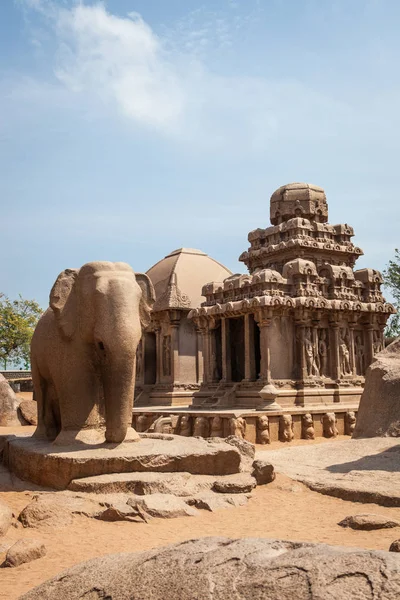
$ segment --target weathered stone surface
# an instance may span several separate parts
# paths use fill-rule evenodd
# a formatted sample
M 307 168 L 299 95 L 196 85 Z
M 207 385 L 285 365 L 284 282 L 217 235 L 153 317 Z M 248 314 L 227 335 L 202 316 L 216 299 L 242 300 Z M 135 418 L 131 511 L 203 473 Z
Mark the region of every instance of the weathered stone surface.
M 361 514 L 357 515 L 348 516 L 337 524 L 343 527 L 349 527 L 353 529 L 360 530 L 369 530 L 384 529 L 396 527 L 400 526 L 400 522 L 390 519 L 381 515 L 373 514 Z
M 5 567 L 17 567 L 21 565 L 38 559 L 46 555 L 46 547 L 41 541 L 32 539 L 20 539 L 7 551 L 6 558 L 2 566 Z
M 85 492 L 101 494 L 116 493 L 132 493 L 136 495 L 144 495 L 157 493 L 170 494 L 185 497 L 193 496 L 203 491 L 215 489 L 215 485 L 220 485 L 221 491 L 227 490 L 233 493 L 245 493 L 251 491 L 255 486 L 255 481 L 248 472 L 222 476 L 202 475 L 193 475 L 189 473 L 169 473 L 145 472 L 143 473 L 127 473 L 102 475 L 73 480 L 67 489 L 78 492 Z
M 212 488 L 215 492 L 231 494 L 238 494 L 251 492 L 256 486 L 256 480 L 248 473 L 243 473 L 230 477 L 223 477 L 216 479 L 214 484 Z
M 106 508 L 95 516 L 96 519 L 109 522 L 124 521 L 136 522 L 140 523 L 147 522 L 145 515 L 142 510 L 134 507 L 122 502 L 114 503 Z
M 381 436 L 387 436 L 400 437 L 400 337 L 378 354 L 367 370 L 364 390 L 361 398 L 353 437 L 357 438 Z
M 257 458 L 264 459 L 273 464 L 276 471 L 302 482 L 314 491 L 348 500 L 367 503 L 374 503 L 386 506 L 400 506 L 400 447 L 397 439 L 385 438 L 369 438 L 371 439 L 343 440 L 315 445 L 300 446 L 278 450 L 257 452 Z
M 392 544 L 390 546 L 389 551 L 392 552 L 400 552 L 400 539 L 393 541 Z
M 272 464 L 262 459 L 258 459 L 253 462 L 253 468 L 252 475 L 255 479 L 258 485 L 262 485 L 267 484 L 273 481 L 276 477 L 274 468 Z
M 37 425 L 38 420 L 37 407 L 37 402 L 30 400 L 22 400 L 19 405 L 19 409 L 23 417 L 29 424 L 33 425 Z
M 185 472 L 204 475 L 224 475 L 238 473 L 241 467 L 242 456 L 237 448 L 228 443 L 178 436 L 152 436 L 147 434 L 137 443 L 124 443 L 117 446 L 109 445 L 94 447 L 78 445 L 76 449 L 69 447 L 67 452 L 62 448 L 55 448 L 53 444 L 32 438 L 16 438 L 8 440 L 7 456 L 8 468 L 23 479 L 27 479 L 39 485 L 61 489 L 67 488 L 73 479 L 113 473 L 142 472 Z
M 211 512 L 222 509 L 236 507 L 246 505 L 249 499 L 249 495 L 236 493 L 234 494 L 223 494 L 211 492 L 207 492 L 187 500 L 188 504 L 198 509 L 207 510 Z
M 18 415 L 18 411 L 19 401 L 15 393 L 10 386 L 4 376 L 0 373 L 0 427 L 15 426 L 21 425 L 21 420 Z
M 199 514 L 197 510 L 189 505 L 181 498 L 172 495 L 164 494 L 153 494 L 146 496 L 136 496 L 128 499 L 127 503 L 134 508 L 138 508 L 151 517 L 164 518 L 173 518 L 185 516 L 196 516 Z
M 5 535 L 11 525 L 13 513 L 12 512 L 8 505 L 1 501 L 0 502 L 0 536 L 1 536 Z
M 238 436 L 232 435 L 224 439 L 224 442 L 233 446 L 238 449 L 242 457 L 241 471 L 251 470 L 251 465 L 254 459 L 255 455 L 255 446 L 251 443 Z
M 32 500 L 21 512 L 18 519 L 24 527 L 30 527 L 34 528 L 45 527 L 54 527 L 58 528 L 68 526 L 72 521 L 72 514 L 79 514 L 91 517 L 97 516 L 104 510 L 99 503 L 88 498 L 83 498 L 70 496 L 58 493 L 46 493 L 35 496 Z
M 141 553 L 112 555 L 99 558 L 80 564 L 48 581 L 23 596 L 20 600 L 79 600 L 107 598 L 114 600 L 130 600 L 134 598 L 145 598 L 149 600 L 192 600 L 197 597 L 206 600 L 230 600 L 237 597 L 243 600 L 269 599 L 274 600 L 334 600 L 354 598 L 358 600 L 393 599 L 400 597 L 400 557 L 394 553 L 373 551 L 353 550 L 323 545 L 264 539 L 248 539 L 232 540 L 225 538 L 203 538 Z

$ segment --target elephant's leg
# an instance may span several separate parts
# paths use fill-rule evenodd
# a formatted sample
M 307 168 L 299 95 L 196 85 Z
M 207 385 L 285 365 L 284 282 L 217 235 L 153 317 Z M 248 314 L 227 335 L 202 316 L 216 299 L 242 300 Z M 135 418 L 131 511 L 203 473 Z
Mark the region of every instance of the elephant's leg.
M 31 370 L 32 368 L 32 377 L 35 394 L 35 398 L 37 403 L 38 419 L 38 424 L 33 436 L 37 438 L 46 439 L 53 439 L 56 437 L 54 424 L 50 418 L 49 418 L 52 414 L 49 404 L 50 400 L 48 392 L 49 391 L 46 379 L 41 376 L 39 369 L 35 360 L 32 360 Z

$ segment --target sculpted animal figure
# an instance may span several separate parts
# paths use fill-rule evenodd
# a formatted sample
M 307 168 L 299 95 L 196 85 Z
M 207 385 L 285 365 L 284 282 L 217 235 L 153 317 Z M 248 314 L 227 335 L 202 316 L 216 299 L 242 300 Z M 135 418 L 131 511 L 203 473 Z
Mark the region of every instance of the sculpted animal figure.
M 105 440 L 111 443 L 121 443 L 129 433 L 133 438 L 138 435 L 131 429 L 135 374 L 136 350 L 142 334 L 142 329 L 148 325 L 152 306 L 155 298 L 153 286 L 146 275 L 134 273 L 127 263 L 93 262 L 85 265 L 80 269 L 67 269 L 59 275 L 50 292 L 50 306 L 38 322 L 31 344 L 31 357 L 33 384 L 38 405 L 38 425 L 34 436 L 52 441 L 63 446 L 76 440 L 91 443 Z
M 291 415 L 281 415 L 279 422 L 279 426 L 280 440 L 284 442 L 291 442 L 294 437 L 293 427 L 294 428 L 293 420 Z
M 245 438 L 246 428 L 246 422 L 244 418 L 243 417 L 239 417 L 237 418 L 234 417 L 230 418 L 230 434 L 243 439 Z
M 180 420 L 179 425 L 179 435 L 189 437 L 191 436 L 191 420 L 189 416 L 187 415 L 183 415 Z
M 349 411 L 346 413 L 345 422 L 346 434 L 351 436 L 353 434 L 356 424 L 356 416 L 354 411 Z
M 325 413 L 322 418 L 323 429 L 323 433 L 325 437 L 332 438 L 330 437 L 335 437 L 338 435 L 338 431 L 336 427 L 336 418 L 334 413 Z
M 199 416 L 195 418 L 193 432 L 193 436 L 198 437 L 208 437 L 209 433 L 209 423 L 207 418 L 203 416 Z
M 217 415 L 212 418 L 211 423 L 211 428 L 210 437 L 223 437 L 223 418 Z
M 312 415 L 309 413 L 307 413 L 302 416 L 302 435 L 303 439 L 312 440 L 316 439 L 315 438 L 315 432 Z
M 265 445 L 270 443 L 269 426 L 269 418 L 265 415 L 263 415 L 257 418 L 257 443 Z

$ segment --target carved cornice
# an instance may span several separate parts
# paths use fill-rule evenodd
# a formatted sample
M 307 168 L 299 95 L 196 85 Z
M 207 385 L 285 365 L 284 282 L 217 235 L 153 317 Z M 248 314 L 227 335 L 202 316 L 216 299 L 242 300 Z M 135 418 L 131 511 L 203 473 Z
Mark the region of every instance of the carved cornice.
M 191 305 L 191 301 L 188 295 L 182 292 L 177 285 L 177 278 L 176 273 L 172 273 L 166 290 L 156 301 L 152 310 L 156 312 L 173 309 L 190 309 Z

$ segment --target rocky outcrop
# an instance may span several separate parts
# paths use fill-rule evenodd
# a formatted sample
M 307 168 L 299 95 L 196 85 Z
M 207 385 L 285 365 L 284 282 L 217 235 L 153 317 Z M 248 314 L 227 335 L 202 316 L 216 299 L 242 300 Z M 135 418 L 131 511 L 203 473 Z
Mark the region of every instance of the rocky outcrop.
M 126 600 L 134 598 L 145 598 L 149 600 L 188 600 L 200 597 L 204 600 L 229 600 L 236 598 L 247 600 L 266 598 L 277 600 L 328 600 L 354 598 L 361 600 L 398 598 L 400 593 L 400 557 L 394 553 L 376 551 L 354 550 L 315 544 L 263 539 L 248 539 L 232 540 L 225 538 L 202 538 L 142 553 L 109 555 L 80 564 L 48 581 L 23 596 L 20 600 L 75 600 L 109 598 L 113 600 Z
M 262 459 L 258 459 L 253 462 L 253 470 L 252 475 L 255 479 L 258 485 L 262 485 L 267 484 L 273 481 L 276 477 L 274 468 L 272 464 Z
M 60 528 L 65 527 L 71 524 L 73 513 L 90 517 L 95 517 L 104 510 L 99 503 L 88 498 L 75 497 L 62 494 L 52 493 L 45 493 L 33 497 L 32 501 L 22 510 L 18 518 L 24 527 L 38 528 L 43 527 L 49 527 Z
M 37 402 L 33 400 L 22 400 L 19 405 L 19 410 L 23 418 L 28 424 L 33 425 L 37 425 L 38 421 L 38 415 Z
M 341 527 L 349 527 L 353 529 L 360 530 L 371 530 L 384 529 L 396 527 L 400 527 L 400 522 L 388 518 L 381 515 L 373 514 L 360 514 L 347 517 L 338 523 Z
M 6 534 L 10 526 L 11 526 L 12 520 L 13 515 L 11 510 L 8 505 L 0 501 L 0 537 Z
M 1 567 L 17 567 L 21 565 L 38 559 L 46 555 L 46 546 L 41 542 L 34 539 L 21 539 L 11 546 L 7 552 L 5 560 Z
M 151 495 L 140 497 L 138 496 L 129 498 L 127 502 L 128 505 L 134 508 L 138 508 L 150 517 L 163 518 L 173 518 L 187 516 L 196 516 L 200 513 L 193 507 L 188 505 L 183 498 L 168 494 L 151 494 Z
M 4 376 L 0 373 L 0 427 L 4 427 L 17 426 L 22 424 L 22 420 L 19 415 L 18 409 L 19 401 L 16 395 L 8 383 Z
M 400 337 L 384 350 L 377 355 L 367 371 L 364 390 L 360 402 L 356 425 L 352 438 L 384 436 L 400 437 Z

